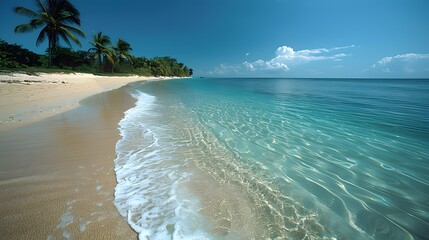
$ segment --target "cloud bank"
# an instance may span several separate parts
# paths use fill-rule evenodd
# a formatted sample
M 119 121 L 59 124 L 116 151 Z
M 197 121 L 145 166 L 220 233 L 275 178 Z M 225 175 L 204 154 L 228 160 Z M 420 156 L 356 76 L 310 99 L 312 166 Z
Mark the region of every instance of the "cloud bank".
M 262 70 L 266 71 L 275 70 L 286 71 L 290 70 L 290 66 L 294 64 L 301 64 L 310 62 L 315 61 L 321 61 L 328 60 L 341 61 L 345 57 L 351 56 L 351 54 L 344 53 L 338 51 L 356 47 L 354 45 L 330 48 L 307 49 L 295 51 L 292 47 L 286 46 L 282 46 L 278 48 L 275 53 L 275 57 L 270 60 L 264 60 L 260 59 L 256 61 L 252 62 L 244 62 L 243 64 L 247 70 L 254 71 Z
M 385 65 L 392 62 L 393 61 L 400 60 L 405 61 L 409 61 L 425 59 L 429 59 L 429 54 L 422 54 L 408 53 L 406 54 L 398 55 L 391 57 L 385 57 L 378 61 L 377 64 L 381 65 Z
M 277 48 L 274 55 L 271 59 L 260 59 L 253 61 L 248 60 L 241 63 L 233 64 L 221 64 L 209 71 L 204 73 L 213 76 L 240 76 L 263 77 L 276 77 L 280 76 L 297 77 L 324 77 L 328 76 L 341 77 L 392 77 L 415 78 L 429 78 L 429 53 L 408 53 L 383 57 L 373 64 L 369 63 L 365 64 L 368 68 L 350 68 L 350 61 L 342 61 L 351 56 L 355 45 L 342 46 L 330 48 L 321 48 L 296 50 L 289 46 L 284 45 Z M 252 58 L 252 54 L 246 53 L 246 59 Z
M 379 71 L 386 73 L 408 73 L 425 72 L 429 72 L 429 54 L 405 53 L 407 54 L 403 54 L 394 56 L 388 56 L 381 59 L 371 66 L 374 70 Z

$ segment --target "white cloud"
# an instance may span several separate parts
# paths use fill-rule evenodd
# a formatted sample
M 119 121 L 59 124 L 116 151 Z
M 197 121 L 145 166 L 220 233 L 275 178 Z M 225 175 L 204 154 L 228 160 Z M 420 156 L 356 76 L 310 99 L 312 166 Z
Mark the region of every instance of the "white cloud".
M 206 72 L 208 75 L 215 76 L 279 76 L 290 70 L 296 69 L 297 65 L 317 61 L 326 61 L 328 60 L 334 62 L 338 65 L 338 61 L 342 61 L 342 59 L 352 55 L 343 50 L 355 48 L 355 45 L 349 45 L 347 46 L 343 46 L 330 48 L 305 49 L 296 51 L 292 47 L 286 46 L 281 46 L 276 49 L 275 56 L 271 59 L 266 60 L 260 59 L 253 61 L 246 61 L 239 64 L 221 64 Z M 245 53 L 246 59 L 251 58 L 254 54 L 250 52 Z M 307 70 L 313 75 L 317 73 L 314 71 Z
M 240 66 L 236 65 L 230 65 L 220 64 L 220 65 L 214 68 L 214 70 L 207 72 L 210 75 L 224 75 L 237 74 L 241 72 Z
M 386 73 L 404 76 L 411 76 L 409 75 L 420 77 L 427 77 L 427 71 L 425 70 L 429 64 L 429 54 L 406 53 L 401 55 L 391 56 L 384 57 L 372 65 L 372 69 L 377 72 Z
M 295 51 L 292 47 L 286 46 L 282 46 L 278 48 L 275 52 L 276 56 L 270 60 L 265 61 L 260 59 L 256 61 L 252 62 L 244 62 L 243 64 L 247 69 L 251 71 L 262 70 L 279 70 L 288 71 L 291 64 L 306 63 L 313 61 L 319 61 L 328 60 L 341 61 L 345 57 L 351 56 L 351 54 L 341 53 L 332 54 L 331 52 L 342 50 L 355 47 L 355 45 L 350 45 L 348 46 L 336 47 L 328 49 L 327 48 L 311 49 L 307 49 Z
M 409 73 L 414 73 L 415 71 L 412 67 L 408 66 L 405 66 L 404 70 Z
M 259 70 L 262 69 L 269 70 L 282 69 L 287 71 L 289 69 L 287 65 L 280 62 L 270 62 L 272 61 L 266 62 L 262 60 L 257 60 L 257 61 L 250 63 L 246 61 L 243 64 L 248 70 L 253 71 Z
M 424 59 L 429 59 L 429 54 L 422 54 L 408 53 L 406 54 L 398 55 L 391 57 L 385 57 L 378 61 L 377 63 L 381 65 L 383 65 L 393 62 L 391 61 L 399 60 L 408 61 Z

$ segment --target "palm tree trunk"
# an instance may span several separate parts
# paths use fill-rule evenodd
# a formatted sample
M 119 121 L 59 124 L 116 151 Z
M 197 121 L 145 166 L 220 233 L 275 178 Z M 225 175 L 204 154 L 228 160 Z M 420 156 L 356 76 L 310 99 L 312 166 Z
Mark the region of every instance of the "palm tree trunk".
M 101 72 L 102 70 L 102 55 L 100 54 L 102 54 L 100 50 L 98 54 L 99 60 L 99 68 Z
M 49 38 L 48 49 L 48 68 L 50 68 L 52 63 L 52 44 L 50 39 Z

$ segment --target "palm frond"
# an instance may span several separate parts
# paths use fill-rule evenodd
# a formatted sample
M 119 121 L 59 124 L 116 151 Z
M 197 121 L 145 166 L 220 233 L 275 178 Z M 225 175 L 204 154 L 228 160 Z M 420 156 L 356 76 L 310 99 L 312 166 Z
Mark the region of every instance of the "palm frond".
M 52 19 L 51 18 L 49 14 L 45 12 L 41 12 L 39 15 L 41 19 L 42 19 L 46 22 L 48 22 Z
M 112 45 L 110 38 L 111 37 L 109 37 L 105 35 L 106 36 L 103 36 L 102 40 L 101 38 L 101 43 L 104 45 Z
M 109 38 L 107 35 L 103 35 L 102 32 L 100 32 L 96 34 L 94 32 L 93 37 L 93 42 L 90 42 L 92 45 L 98 48 L 107 48 L 111 46 L 110 36 Z
M 28 24 L 22 24 L 15 27 L 14 32 L 17 33 L 23 33 L 30 32 L 36 28 L 30 23 L 26 23 Z
M 128 53 L 126 56 L 128 61 L 131 63 L 129 64 L 133 64 L 134 59 L 135 60 L 133 55 L 132 55 Z
M 30 9 L 23 7 L 17 7 L 14 9 L 15 13 L 23 15 L 31 18 L 35 18 L 39 16 L 39 13 L 36 12 Z
M 73 23 L 79 26 L 80 26 L 80 14 L 79 10 L 75 7 L 67 0 L 57 0 L 55 5 L 58 9 L 56 11 L 61 22 L 69 23 Z
M 69 23 L 73 23 L 79 26 L 81 25 L 80 19 L 79 16 L 73 15 L 72 13 L 68 12 L 64 12 L 61 17 L 61 21 L 64 22 Z
M 72 47 L 71 43 L 69 39 L 70 38 L 72 37 L 68 36 L 65 32 L 60 32 L 59 35 L 60 35 L 62 40 L 67 43 L 68 46 L 71 47 Z M 76 37 L 75 39 L 77 40 Z M 73 41 L 73 38 L 72 39 Z
M 67 42 L 71 47 L 70 41 L 66 38 L 69 38 L 74 42 L 80 47 L 82 46 L 80 42 L 75 35 L 68 30 L 68 29 L 63 26 L 60 27 L 61 31 L 60 35 L 64 40 L 67 39 L 66 43 Z
M 38 0 L 38 6 L 41 8 L 42 12 L 48 13 L 48 10 L 47 9 L 41 0 Z
M 60 4 L 57 5 L 59 5 L 61 9 L 70 13 L 75 16 L 79 17 L 80 15 L 80 13 L 78 9 L 71 3 L 67 0 L 60 0 Z
M 15 33 L 20 33 L 29 32 L 37 28 L 43 27 L 38 36 L 35 44 L 38 45 L 48 38 L 49 41 L 49 59 L 48 64 L 51 65 L 51 50 L 56 48 L 59 44 L 59 39 L 61 39 L 71 47 L 71 40 L 79 46 L 81 46 L 81 44 L 77 37 L 85 37 L 85 33 L 77 27 L 72 25 L 80 25 L 80 12 L 67 0 L 35 0 L 37 3 L 37 9 L 36 11 L 23 7 L 17 7 L 13 10 L 18 14 L 30 17 L 30 23 L 18 25 L 15 29 Z
M 99 40 L 100 43 L 104 46 L 108 45 L 112 45 L 111 41 L 109 36 L 105 35 L 103 35 Z
M 132 50 L 131 45 L 129 43 L 122 39 L 119 39 L 117 43 L 117 49 L 122 52 L 126 52 Z
M 84 38 L 86 37 L 84 32 L 80 29 L 74 26 L 63 24 L 63 27 L 67 29 L 69 31 L 79 36 L 80 37 Z
M 115 59 L 115 54 L 113 52 L 109 52 L 109 54 L 105 54 L 105 56 L 110 63 L 113 64 L 114 64 L 115 60 L 114 57 Z
M 102 32 L 100 32 L 97 34 L 94 33 L 93 36 L 93 38 L 96 42 L 96 39 L 100 39 L 102 35 Z
M 30 24 L 32 25 L 34 29 L 36 29 L 40 27 L 44 24 L 45 24 L 45 21 L 41 19 L 34 19 L 32 20 L 31 20 Z
M 100 53 L 99 55 L 96 51 L 95 53 L 92 53 L 94 58 L 98 59 L 100 55 Z
M 40 45 L 46 38 L 47 34 L 48 35 L 46 26 L 45 28 L 41 30 L 36 41 L 36 46 Z

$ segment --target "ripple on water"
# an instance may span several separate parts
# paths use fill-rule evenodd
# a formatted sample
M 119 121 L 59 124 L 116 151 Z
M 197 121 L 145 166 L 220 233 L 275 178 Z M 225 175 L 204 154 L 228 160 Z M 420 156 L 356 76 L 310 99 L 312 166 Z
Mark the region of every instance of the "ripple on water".
M 226 80 L 217 79 L 209 81 L 184 80 L 146 84 L 143 90 L 157 95 L 156 108 L 139 112 L 145 118 L 128 122 L 139 133 L 134 137 L 147 139 L 135 145 L 124 144 L 123 148 L 130 147 L 129 154 L 123 156 L 139 164 L 116 162 L 131 172 L 140 172 L 123 179 L 130 182 L 140 181 L 145 188 L 124 193 L 124 211 L 139 212 L 130 222 L 151 229 L 147 234 L 154 234 L 158 229 L 169 234 L 186 233 L 217 239 L 263 237 L 269 238 L 284 237 L 292 239 L 334 237 L 341 239 L 424 239 L 429 233 L 428 199 L 429 185 L 426 175 L 429 170 L 428 118 L 427 113 L 429 99 L 418 91 L 429 88 L 424 82 L 419 88 L 398 88 L 398 81 L 384 83 L 327 81 L 320 84 L 310 80 L 266 80 L 262 85 L 256 80 L 238 80 L 232 84 Z M 142 198 L 135 202 L 127 200 L 140 192 Z M 144 208 L 138 201 L 150 201 L 151 208 Z M 132 148 L 145 149 L 145 153 L 140 155 Z M 187 211 L 177 211 L 177 206 L 186 206 Z M 207 224 L 203 227 L 195 223 L 196 219 Z M 167 177 L 165 182 L 153 176 Z M 146 199 L 149 195 L 163 200 Z M 173 207 L 167 208 L 163 203 L 171 203 Z M 141 217 L 152 211 L 146 220 Z M 146 225 L 151 218 L 155 225 Z M 415 91 L 404 94 L 399 91 Z

